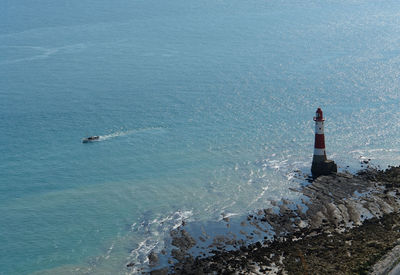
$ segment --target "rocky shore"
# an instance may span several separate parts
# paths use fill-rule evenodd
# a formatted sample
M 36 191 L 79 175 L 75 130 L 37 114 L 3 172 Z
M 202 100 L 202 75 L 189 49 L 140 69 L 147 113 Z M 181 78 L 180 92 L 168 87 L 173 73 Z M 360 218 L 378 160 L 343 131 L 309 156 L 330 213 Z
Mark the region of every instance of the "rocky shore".
M 391 167 L 384 171 L 369 168 L 354 175 L 350 173 L 339 173 L 327 176 L 321 176 L 296 191 L 300 193 L 301 203 L 283 200 L 274 203 L 272 208 L 260 210 L 255 215 L 249 215 L 241 224 L 240 236 L 234 233 L 223 236 L 214 236 L 210 245 L 202 246 L 206 241 L 206 235 L 193 238 L 186 230 L 184 224 L 171 232 L 172 244 L 174 248 L 171 253 L 171 266 L 163 269 L 155 269 L 150 273 L 155 274 L 278 274 L 365 274 L 372 272 L 379 275 L 388 271 L 388 266 L 396 263 L 397 256 L 393 256 L 383 264 L 376 264 L 385 255 L 400 243 L 400 167 Z M 229 229 L 229 218 L 223 219 Z M 203 248 L 204 252 L 199 252 L 199 247 Z

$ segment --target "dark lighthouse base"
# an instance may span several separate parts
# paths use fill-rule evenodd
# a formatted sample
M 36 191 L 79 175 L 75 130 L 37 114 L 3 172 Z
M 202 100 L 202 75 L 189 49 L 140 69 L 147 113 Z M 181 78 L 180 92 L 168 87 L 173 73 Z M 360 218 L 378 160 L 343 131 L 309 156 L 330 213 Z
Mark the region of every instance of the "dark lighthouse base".
M 312 174 L 313 178 L 317 178 L 319 176 L 324 175 L 328 175 L 333 173 L 337 173 L 337 167 L 336 163 L 332 160 L 326 160 L 322 161 L 317 161 L 319 162 L 313 161 L 311 169 Z

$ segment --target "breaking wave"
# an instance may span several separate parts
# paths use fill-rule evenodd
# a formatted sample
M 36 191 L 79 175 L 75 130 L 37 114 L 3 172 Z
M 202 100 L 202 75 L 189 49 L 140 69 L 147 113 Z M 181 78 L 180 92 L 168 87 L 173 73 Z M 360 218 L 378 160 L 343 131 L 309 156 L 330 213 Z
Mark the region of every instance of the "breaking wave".
M 152 251 L 163 254 L 168 254 L 168 251 L 160 251 L 166 247 L 166 241 L 168 238 L 170 231 L 179 227 L 185 221 L 189 220 L 193 215 L 193 211 L 176 211 L 175 213 L 162 217 L 155 218 L 151 220 L 144 219 L 139 223 L 135 223 L 131 225 L 131 231 L 143 236 L 142 241 L 140 241 L 135 249 L 131 250 L 127 264 L 134 263 L 134 266 L 130 274 L 136 274 L 148 267 L 149 260 L 148 256 Z

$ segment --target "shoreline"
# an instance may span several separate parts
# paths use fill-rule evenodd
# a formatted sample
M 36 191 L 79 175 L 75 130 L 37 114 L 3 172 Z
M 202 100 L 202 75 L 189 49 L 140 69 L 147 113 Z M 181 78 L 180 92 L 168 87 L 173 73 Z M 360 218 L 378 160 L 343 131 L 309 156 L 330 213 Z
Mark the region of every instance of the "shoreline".
M 214 236 L 211 244 L 198 253 L 199 244 L 206 242 L 202 237 L 193 238 L 186 229 L 185 223 L 171 232 L 171 243 L 174 248 L 171 253 L 170 266 L 157 268 L 158 256 L 152 252 L 149 257 L 150 264 L 154 267 L 150 274 L 206 274 L 213 273 L 294 274 L 318 273 L 329 274 L 335 273 L 342 274 L 349 273 L 366 274 L 373 271 L 380 275 L 379 264 L 374 265 L 400 243 L 400 167 L 391 167 L 384 171 L 373 168 L 362 170 L 355 174 L 345 172 L 320 177 L 296 191 L 300 193 L 303 203 L 297 203 L 283 199 L 270 208 L 260 210 L 254 215 L 248 215 L 246 219 L 240 223 L 242 234 L 248 242 L 236 234 Z M 391 265 L 393 266 L 398 254 L 394 253 Z M 223 219 L 229 229 L 229 218 Z M 387 269 L 388 262 L 382 266 Z

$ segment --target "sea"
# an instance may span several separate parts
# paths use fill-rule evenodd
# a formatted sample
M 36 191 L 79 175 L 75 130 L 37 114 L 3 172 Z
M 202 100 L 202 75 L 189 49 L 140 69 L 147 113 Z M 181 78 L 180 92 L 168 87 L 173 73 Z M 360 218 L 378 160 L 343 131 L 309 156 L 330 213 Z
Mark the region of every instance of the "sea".
M 204 228 L 219 221 L 222 216 L 241 217 L 283 199 L 297 200 L 299 194 L 292 190 L 301 187 L 310 171 L 314 141 L 314 115 L 319 106 L 324 111 L 327 156 L 337 163 L 340 171 L 355 172 L 368 164 L 381 169 L 400 164 L 400 2 L 395 0 L 144 0 L 0 0 L 0 274 L 132 274 L 145 271 L 150 251 L 160 252 L 168 246 L 169 232 L 184 222 Z M 101 137 L 97 142 L 82 144 L 82 138 L 96 135 Z

